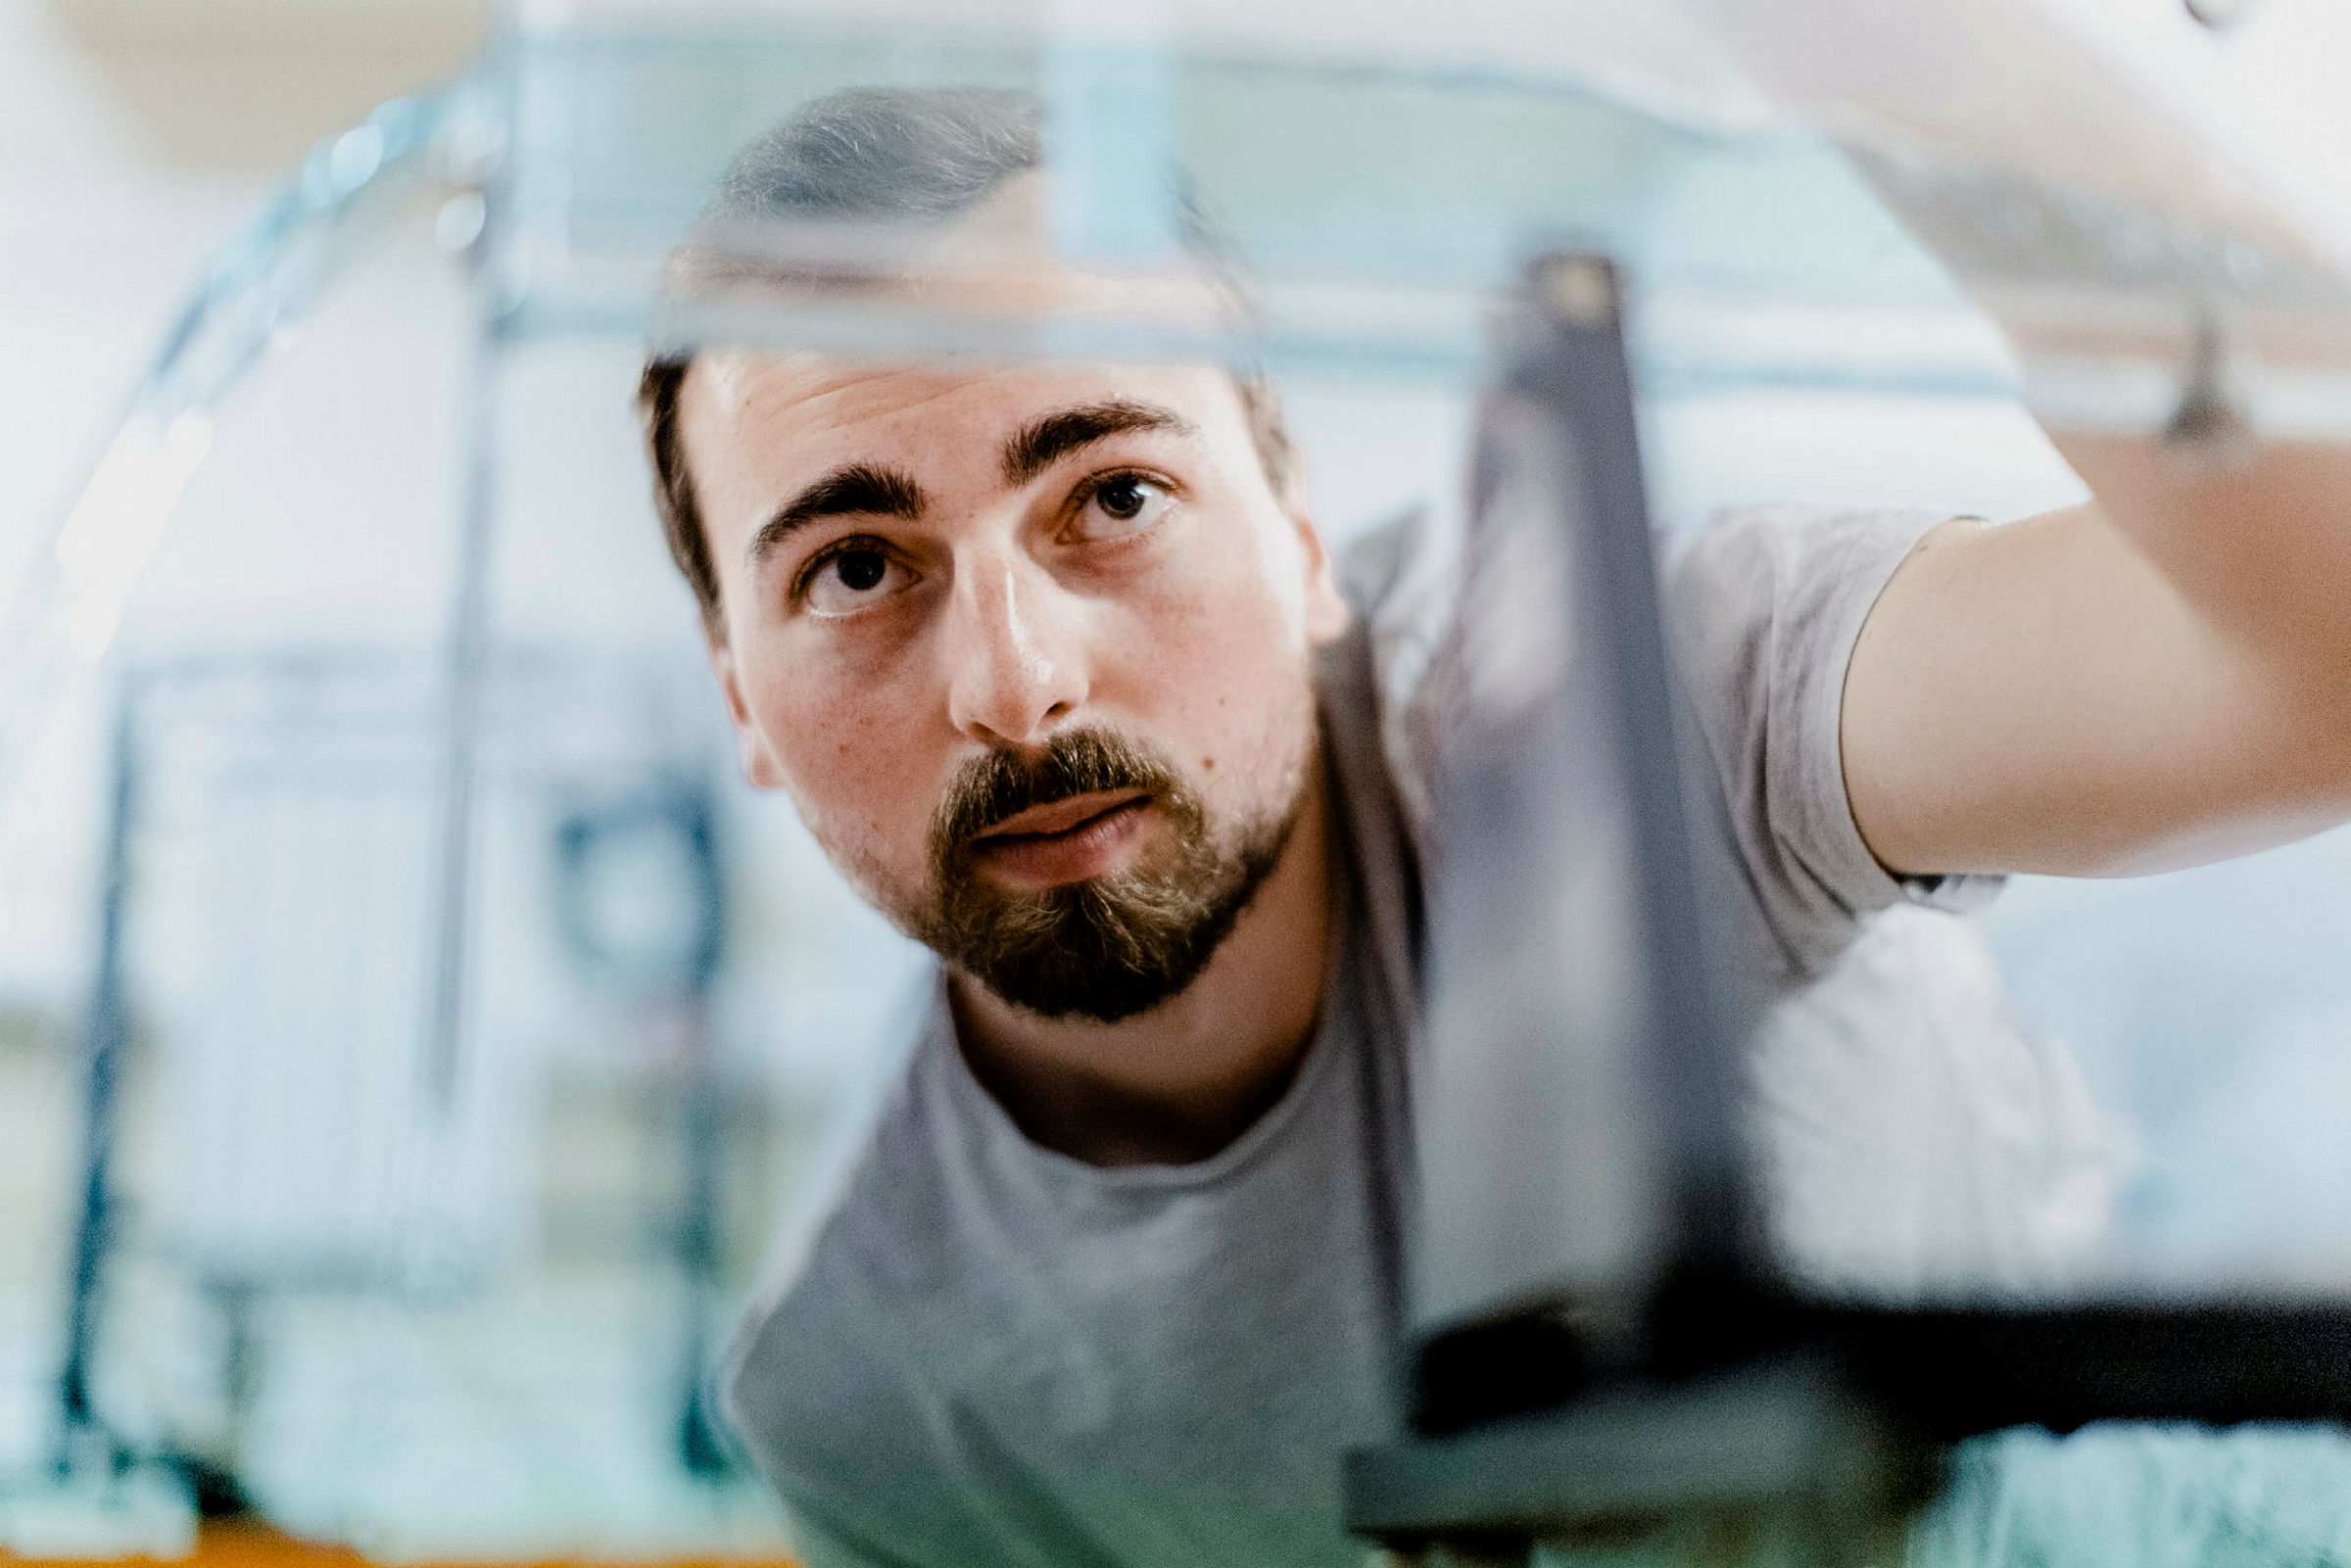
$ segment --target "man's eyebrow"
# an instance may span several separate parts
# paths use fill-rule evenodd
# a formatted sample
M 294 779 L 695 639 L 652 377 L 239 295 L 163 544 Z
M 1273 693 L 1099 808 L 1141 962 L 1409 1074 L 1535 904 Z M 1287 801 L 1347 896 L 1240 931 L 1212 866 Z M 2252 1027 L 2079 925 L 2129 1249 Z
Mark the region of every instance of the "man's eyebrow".
M 840 467 L 806 487 L 776 511 L 752 536 L 745 557 L 754 569 L 793 532 L 820 518 L 846 515 L 874 515 L 917 519 L 927 507 L 927 498 L 914 479 L 897 470 L 860 463 Z
M 1174 410 L 1152 404 L 1127 400 L 1111 400 L 1065 408 L 1036 419 L 1014 434 L 1003 448 L 1002 465 L 1006 480 L 1017 485 L 1029 482 L 1065 454 L 1115 435 L 1135 431 L 1164 431 L 1184 436 L 1196 435 L 1196 426 Z

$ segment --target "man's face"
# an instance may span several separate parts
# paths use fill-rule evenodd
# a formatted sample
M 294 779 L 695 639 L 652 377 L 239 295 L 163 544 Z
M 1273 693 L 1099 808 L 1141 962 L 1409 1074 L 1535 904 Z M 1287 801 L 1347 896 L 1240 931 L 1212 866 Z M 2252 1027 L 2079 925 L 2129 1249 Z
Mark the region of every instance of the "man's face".
M 1338 635 L 1346 617 L 1319 540 L 1271 489 L 1230 378 L 1211 367 L 1082 367 L 995 372 L 863 368 L 818 357 L 705 354 L 681 390 L 680 425 L 719 581 L 724 629 L 712 651 L 754 784 L 786 787 L 834 862 L 892 920 L 1007 999 L 1042 1014 L 1117 1018 L 1144 1010 L 1190 981 L 1279 852 L 1316 757 L 1310 648 Z

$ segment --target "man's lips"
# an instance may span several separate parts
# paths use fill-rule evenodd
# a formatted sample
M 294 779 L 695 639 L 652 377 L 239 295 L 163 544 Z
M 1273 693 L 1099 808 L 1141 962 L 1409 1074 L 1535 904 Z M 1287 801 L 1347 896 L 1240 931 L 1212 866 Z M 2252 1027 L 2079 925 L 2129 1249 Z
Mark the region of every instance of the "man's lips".
M 970 848 L 979 866 L 992 879 L 1015 886 L 1041 888 L 1077 882 L 1111 872 L 1126 861 L 1149 824 L 1149 793 L 1131 789 L 1079 795 L 1015 814 L 970 840 Z
M 985 846 L 990 839 L 1045 836 L 1066 833 L 1079 829 L 1091 820 L 1146 797 L 1139 788 L 1083 793 L 1024 810 L 993 825 L 976 836 L 974 843 Z

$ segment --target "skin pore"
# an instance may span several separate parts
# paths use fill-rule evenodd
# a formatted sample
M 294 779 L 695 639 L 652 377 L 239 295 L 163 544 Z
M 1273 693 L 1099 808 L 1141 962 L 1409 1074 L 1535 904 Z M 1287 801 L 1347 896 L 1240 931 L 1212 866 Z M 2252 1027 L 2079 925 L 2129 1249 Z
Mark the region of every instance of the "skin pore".
M 948 969 L 960 1043 L 975 1072 L 1032 1140 L 1096 1164 L 1201 1159 L 1235 1137 L 1286 1085 L 1316 1025 L 1330 936 L 1327 811 L 1317 748 L 1311 652 L 1343 632 L 1347 614 L 1314 527 L 1269 481 L 1230 377 L 1210 366 L 1069 366 L 1005 371 L 858 366 L 817 356 L 700 356 L 681 392 L 680 425 L 720 584 L 722 624 L 710 650 L 753 783 L 789 790 L 820 843 L 868 899 L 911 930 L 936 894 L 932 832 L 941 802 L 984 752 L 1034 760 L 1057 736 L 1093 729 L 1132 741 L 1176 771 L 1216 836 L 1294 811 L 1295 821 L 1256 893 L 1191 984 L 1158 1006 L 1115 1022 L 1039 1015 Z M 1040 806 L 1006 823 L 971 856 L 972 874 L 1015 890 L 1104 876 L 1162 852 L 1173 827 L 1161 802 L 1116 792 Z

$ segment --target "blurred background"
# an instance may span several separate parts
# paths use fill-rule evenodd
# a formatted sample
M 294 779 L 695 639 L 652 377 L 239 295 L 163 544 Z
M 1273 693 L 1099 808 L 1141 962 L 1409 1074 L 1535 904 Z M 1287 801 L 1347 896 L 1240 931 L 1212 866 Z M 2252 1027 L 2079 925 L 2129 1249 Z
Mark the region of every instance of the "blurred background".
M 744 789 L 651 511 L 631 406 L 648 270 L 733 144 L 811 93 L 850 81 L 1050 76 L 1009 34 L 1191 50 L 1178 144 L 1301 321 L 1342 324 L 1284 362 L 1317 513 L 1342 539 L 1412 505 L 1453 503 L 1475 388 L 1479 302 L 1525 248 L 1568 230 L 1611 244 L 1645 284 L 1646 452 L 1662 532 L 1684 540 L 1720 506 L 1835 495 L 2019 516 L 2080 497 L 1946 285 L 1829 155 L 1776 120 L 1687 14 L 1649 2 L 1450 6 L 1441 38 L 1417 5 L 1210 0 L 1104 18 L 1053 7 L 494 5 L 464 0 L 0 0 L 0 602 L 35 593 L 86 498 L 174 322 L 209 274 L 233 303 L 257 242 L 301 260 L 221 329 L 254 363 L 194 423 L 157 422 L 146 439 L 186 480 L 149 550 L 118 482 L 123 597 L 83 620 L 33 723 L 15 725 L 0 833 L 0 1549 L 29 1556 L 185 1551 L 203 1490 L 230 1488 L 280 1529 L 388 1559 L 767 1557 L 783 1550 L 777 1518 L 697 1410 L 696 1383 L 836 1139 L 885 1072 L 919 957 L 840 886 L 783 801 Z M 2350 841 L 2338 834 L 2233 866 L 2131 884 L 2018 884 L 1985 920 L 2008 997 L 1954 999 L 1948 1016 L 2033 1042 L 2029 1069 L 2066 1077 L 2086 1247 L 2123 1238 L 2136 1278 L 2351 1283 L 2351 1143 L 2335 1131 L 2351 1081 Z M 458 80 L 489 57 L 506 72 L 434 130 L 376 108 Z M 338 203 L 397 162 L 407 136 L 435 137 L 434 171 L 346 224 Z M 1911 1129 L 1983 1116 L 1967 1081 L 1910 1072 Z M 1416 158 L 1363 152 L 1401 123 L 1423 130 Z M 249 238 L 290 188 L 312 215 Z

